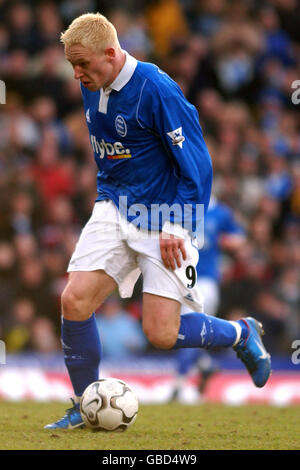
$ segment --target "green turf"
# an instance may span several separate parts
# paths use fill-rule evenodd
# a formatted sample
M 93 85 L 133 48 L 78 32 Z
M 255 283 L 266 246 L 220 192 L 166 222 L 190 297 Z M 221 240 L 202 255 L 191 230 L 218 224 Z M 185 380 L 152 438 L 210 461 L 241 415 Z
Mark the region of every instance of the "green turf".
M 67 405 L 60 403 L 11 402 L 0 402 L 0 449 L 36 450 L 53 449 L 120 450 L 135 449 L 151 450 L 172 449 L 192 450 L 255 449 L 300 449 L 300 406 L 294 406 L 283 408 L 278 408 L 261 405 L 253 405 L 237 407 L 231 407 L 218 404 L 207 404 L 195 406 L 174 404 L 162 405 L 147 405 L 141 406 L 135 424 L 124 433 L 96 433 L 86 429 L 79 429 L 72 431 L 60 430 L 50 431 L 43 430 L 44 425 L 62 416 Z

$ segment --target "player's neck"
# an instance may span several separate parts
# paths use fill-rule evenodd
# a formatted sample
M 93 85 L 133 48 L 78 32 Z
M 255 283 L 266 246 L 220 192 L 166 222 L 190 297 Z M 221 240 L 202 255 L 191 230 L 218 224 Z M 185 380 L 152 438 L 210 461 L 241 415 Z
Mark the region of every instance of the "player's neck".
M 124 51 L 120 49 L 117 54 L 115 63 L 112 74 L 110 82 L 103 87 L 104 92 L 105 90 L 105 89 L 111 85 L 115 80 L 123 68 L 126 61 L 126 55 Z

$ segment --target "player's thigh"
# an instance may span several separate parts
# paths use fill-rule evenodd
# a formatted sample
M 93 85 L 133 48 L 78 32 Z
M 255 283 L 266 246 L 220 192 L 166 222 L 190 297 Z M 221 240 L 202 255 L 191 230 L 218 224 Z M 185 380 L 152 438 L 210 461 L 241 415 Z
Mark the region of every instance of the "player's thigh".
M 64 318 L 76 317 L 81 319 L 88 318 L 92 313 L 115 288 L 119 287 L 120 293 L 124 295 L 133 288 L 131 280 L 137 276 L 136 255 L 126 244 L 120 236 L 120 218 L 114 202 L 109 201 L 100 201 L 95 204 L 91 217 L 83 229 L 69 263 L 68 270 L 70 274 L 67 286 L 62 295 L 62 307 Z
M 191 311 L 203 312 L 203 297 L 197 285 L 197 272 L 196 267 L 198 260 L 198 250 L 193 244 L 189 236 L 185 240 L 186 259 L 182 260 L 180 269 L 177 267 L 174 271 L 165 267 L 162 261 L 160 249 L 159 238 L 135 241 L 131 243 L 132 249 L 138 252 L 138 264 L 143 275 L 143 292 L 145 292 L 172 299 L 182 304 L 187 304 Z
M 76 320 L 88 318 L 117 287 L 117 283 L 104 270 L 96 270 L 94 271 L 77 271 L 69 273 L 69 279 L 62 295 L 62 312 L 64 317 L 71 320 Z
M 172 348 L 176 341 L 180 324 L 180 309 L 181 305 L 177 300 L 145 292 L 143 294 L 143 329 L 147 337 L 152 344 L 160 348 L 167 349 Z

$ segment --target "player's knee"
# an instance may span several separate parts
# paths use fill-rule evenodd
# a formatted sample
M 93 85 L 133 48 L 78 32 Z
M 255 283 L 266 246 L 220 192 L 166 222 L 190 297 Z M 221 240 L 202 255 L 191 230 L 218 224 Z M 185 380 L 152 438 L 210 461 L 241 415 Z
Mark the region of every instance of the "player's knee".
M 62 294 L 61 297 L 61 303 L 63 315 L 70 315 L 71 312 L 75 312 L 77 307 L 77 301 L 75 296 L 71 290 L 69 289 L 65 289 Z
M 66 288 L 63 292 L 61 298 L 62 313 L 65 318 L 71 320 L 83 320 L 87 319 L 90 315 L 86 310 L 83 305 L 83 300 L 74 290 Z
M 162 349 L 170 349 L 174 347 L 177 339 L 180 322 L 180 303 L 172 299 L 163 298 L 149 293 L 144 293 L 143 314 L 143 330 L 149 341 L 155 347 Z
M 174 345 L 176 341 L 177 333 L 173 328 L 166 329 L 158 329 L 154 328 L 150 325 L 144 325 L 144 332 L 150 343 L 157 348 L 162 349 L 171 349 Z

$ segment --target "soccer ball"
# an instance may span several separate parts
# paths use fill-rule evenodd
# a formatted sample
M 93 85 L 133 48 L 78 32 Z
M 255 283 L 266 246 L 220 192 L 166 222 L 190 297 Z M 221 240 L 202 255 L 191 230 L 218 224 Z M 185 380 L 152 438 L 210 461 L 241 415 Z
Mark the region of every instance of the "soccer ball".
M 128 426 L 132 425 L 136 418 L 138 410 L 138 400 L 131 388 L 123 381 L 115 378 L 105 378 L 92 383 L 85 390 L 80 401 L 80 412 L 83 420 L 87 427 L 94 430 L 117 431 L 124 431 Z

